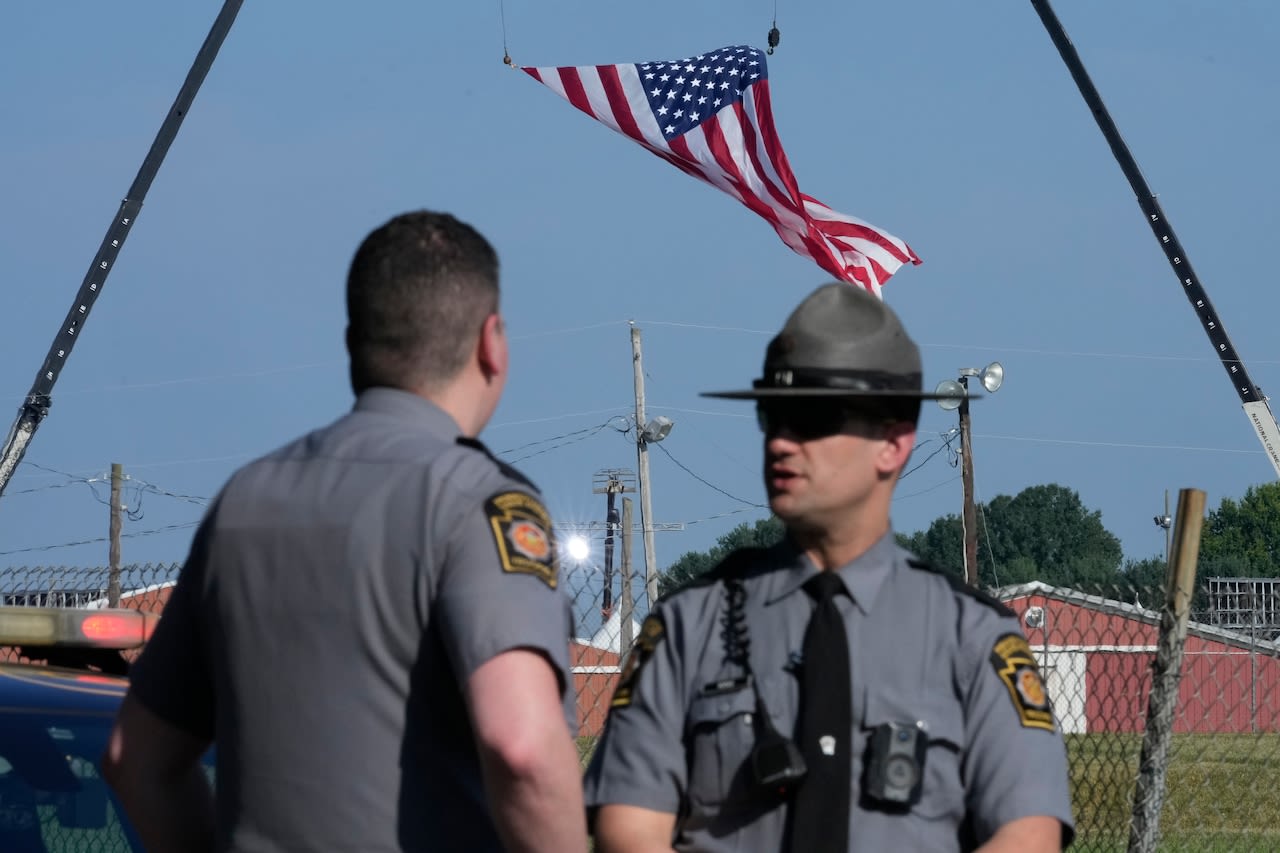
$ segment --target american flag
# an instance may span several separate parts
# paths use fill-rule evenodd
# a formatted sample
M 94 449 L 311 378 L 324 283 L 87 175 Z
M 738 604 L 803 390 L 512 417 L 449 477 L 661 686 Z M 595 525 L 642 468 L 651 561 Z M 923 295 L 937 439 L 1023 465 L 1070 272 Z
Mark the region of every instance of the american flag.
M 760 50 L 747 46 L 732 46 L 679 60 L 602 66 L 526 67 L 525 71 L 587 114 L 637 142 L 690 175 L 726 192 L 768 221 L 787 245 L 841 280 L 856 283 L 880 297 L 881 286 L 906 262 L 921 263 L 907 243 L 864 221 L 837 212 L 799 190 L 773 124 L 766 61 Z

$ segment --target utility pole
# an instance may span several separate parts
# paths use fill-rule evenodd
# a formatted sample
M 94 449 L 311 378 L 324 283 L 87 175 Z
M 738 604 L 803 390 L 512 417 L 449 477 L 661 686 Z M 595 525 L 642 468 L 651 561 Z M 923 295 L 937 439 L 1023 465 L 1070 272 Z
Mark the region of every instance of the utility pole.
M 622 545 L 620 605 L 620 638 L 619 649 L 620 657 L 627 654 L 633 643 L 632 624 L 634 606 L 632 590 L 632 507 L 633 501 L 625 496 L 622 501 Z
M 651 501 L 649 483 L 649 466 L 647 442 L 642 436 L 646 424 L 644 386 L 640 329 L 632 323 L 630 331 L 632 350 L 636 413 L 635 418 L 638 476 L 638 484 L 641 506 L 641 524 L 644 548 L 646 589 L 648 607 L 652 609 L 658 597 L 658 582 L 654 546 Z
M 122 501 L 121 497 L 123 477 L 122 464 L 112 462 L 111 472 L 109 536 L 109 559 L 108 606 L 114 608 L 119 606 L 120 596 L 120 564 L 121 550 L 120 543 L 122 523 Z
M 604 623 L 608 622 L 613 610 L 613 582 L 614 552 L 616 537 L 620 523 L 615 501 L 616 494 L 635 491 L 633 472 L 627 469 L 603 469 L 596 472 L 593 482 L 593 493 L 606 495 L 607 502 L 606 509 L 602 601 L 601 612 Z
M 961 399 L 959 407 L 959 420 L 961 435 L 961 452 L 963 495 L 964 568 L 966 582 L 973 587 L 978 587 L 978 571 L 977 552 L 978 536 L 974 492 L 974 479 L 968 389 L 968 376 L 961 374 L 958 379 L 964 390 L 964 395 Z

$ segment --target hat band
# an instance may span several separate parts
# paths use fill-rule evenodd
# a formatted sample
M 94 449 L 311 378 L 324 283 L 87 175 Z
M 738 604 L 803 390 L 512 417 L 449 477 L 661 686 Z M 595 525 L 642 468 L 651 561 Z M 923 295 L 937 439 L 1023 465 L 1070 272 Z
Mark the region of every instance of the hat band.
M 921 388 L 922 374 L 916 373 L 907 374 L 889 373 L 881 371 L 856 371 L 836 369 L 808 368 L 779 368 L 766 371 L 764 377 L 753 381 L 753 389 L 776 388 L 822 388 L 858 391 L 917 391 Z

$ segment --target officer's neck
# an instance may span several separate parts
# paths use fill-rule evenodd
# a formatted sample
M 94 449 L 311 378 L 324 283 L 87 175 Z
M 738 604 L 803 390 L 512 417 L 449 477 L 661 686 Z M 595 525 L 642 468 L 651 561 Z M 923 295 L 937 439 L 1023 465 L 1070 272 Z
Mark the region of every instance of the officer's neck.
M 791 529 L 791 535 L 796 544 L 821 571 L 835 570 L 851 562 L 869 551 L 889 530 L 889 521 L 886 517 L 870 523 L 854 521 L 837 528 L 825 528 Z

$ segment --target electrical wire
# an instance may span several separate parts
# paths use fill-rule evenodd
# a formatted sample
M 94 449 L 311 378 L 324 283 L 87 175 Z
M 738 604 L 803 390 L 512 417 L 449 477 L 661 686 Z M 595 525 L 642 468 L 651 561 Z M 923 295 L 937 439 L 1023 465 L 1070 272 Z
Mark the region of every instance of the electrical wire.
M 652 443 L 655 447 L 664 453 L 675 465 L 698 481 L 717 492 L 738 502 L 754 508 L 767 508 L 766 505 L 746 500 L 732 494 L 701 477 L 679 461 L 661 443 Z
M 93 544 L 109 541 L 109 537 L 98 537 L 94 538 L 52 545 L 40 546 L 0 551 L 0 556 L 6 556 L 23 553 L 41 552 L 82 545 Z M 194 527 L 198 525 L 200 521 L 191 521 L 148 530 L 122 533 L 120 538 L 132 538 L 153 535 L 176 530 Z
M 918 470 L 926 464 L 940 452 L 951 449 L 951 443 L 959 429 L 953 429 L 939 436 L 944 443 L 932 452 L 923 460 L 911 468 L 905 471 L 898 477 L 899 481 Z M 935 439 L 930 439 L 917 445 L 915 449 L 919 449 L 924 446 L 933 441 Z
M 681 522 L 686 526 L 707 522 L 751 511 L 754 507 L 744 507 L 737 509 L 699 519 L 697 519 Z
M 977 438 L 1067 445 L 1129 449 L 1143 449 L 1250 454 L 1259 454 L 1265 452 L 1261 450 L 1252 450 L 1151 444 L 1093 441 L 1058 439 L 1048 439 L 1018 436 L 982 434 L 972 436 Z
M 595 427 L 577 431 L 543 441 L 552 441 L 561 438 L 568 439 L 540 450 L 535 451 L 513 459 L 505 460 L 508 464 L 514 464 L 584 440 L 611 426 L 611 422 L 606 422 Z
M 211 498 L 177 493 L 166 490 L 152 483 L 129 476 L 127 480 L 137 484 L 139 488 L 138 501 L 141 502 L 141 493 L 146 492 L 168 497 L 202 506 L 207 506 Z
M 551 437 L 537 440 L 500 451 L 495 454 L 501 456 L 550 442 L 585 434 L 593 434 L 610 425 L 616 418 L 600 424 Z
M 989 528 L 985 513 L 985 507 L 983 503 L 978 500 L 976 485 L 974 491 L 974 497 L 983 531 L 991 566 L 994 583 L 997 588 L 1000 586 L 994 555 L 991 545 Z
M 924 489 L 915 492 L 904 494 L 895 494 L 893 501 L 903 500 L 926 494 L 961 479 L 958 474 L 939 483 Z

